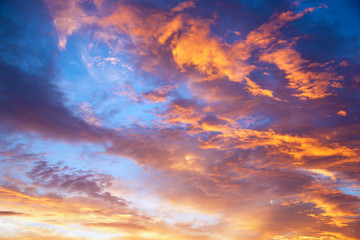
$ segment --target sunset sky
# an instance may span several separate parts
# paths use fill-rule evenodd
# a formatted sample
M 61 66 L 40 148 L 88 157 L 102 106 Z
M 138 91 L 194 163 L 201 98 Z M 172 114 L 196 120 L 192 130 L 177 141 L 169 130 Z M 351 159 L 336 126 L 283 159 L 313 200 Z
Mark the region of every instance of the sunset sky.
M 300 0 L 294 1 L 266 0 L 0 0 L 0 240 L 294 240 L 360 240 L 360 2 L 355 0 Z

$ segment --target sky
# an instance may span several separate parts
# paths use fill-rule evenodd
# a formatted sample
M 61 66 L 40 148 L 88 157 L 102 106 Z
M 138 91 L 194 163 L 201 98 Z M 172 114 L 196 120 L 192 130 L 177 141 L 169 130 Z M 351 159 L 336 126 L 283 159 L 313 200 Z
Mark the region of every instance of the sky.
M 360 5 L 358 1 L 316 0 L 309 1 L 257 0 L 198 0 L 190 1 L 166 0 L 1 0 L 0 8 L 0 239 L 79 240 L 360 240 L 360 71 Z

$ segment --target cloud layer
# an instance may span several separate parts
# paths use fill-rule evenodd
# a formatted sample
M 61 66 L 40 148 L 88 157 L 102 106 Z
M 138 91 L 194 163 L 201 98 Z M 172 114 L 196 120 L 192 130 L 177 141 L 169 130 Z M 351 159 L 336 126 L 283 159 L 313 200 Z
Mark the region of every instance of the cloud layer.
M 85 0 L 47 1 L 33 0 L 24 4 L 17 1 L 2 1 L 1 34 L 4 44 L 0 58 L 0 140 L 0 163 L 5 171 L 0 174 L 0 223 L 0 239 L 169 239 L 224 240 L 360 239 L 359 156 L 359 96 L 360 78 L 358 53 L 359 34 L 352 21 L 358 17 L 353 9 L 360 7 L 355 2 L 340 6 L 336 1 L 295 2 L 279 1 L 141 1 Z

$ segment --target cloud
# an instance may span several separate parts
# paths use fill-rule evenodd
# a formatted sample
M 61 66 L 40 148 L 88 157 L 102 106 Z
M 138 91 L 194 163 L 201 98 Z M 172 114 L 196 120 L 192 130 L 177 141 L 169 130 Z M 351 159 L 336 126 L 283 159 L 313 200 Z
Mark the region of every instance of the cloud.
M 9 216 L 26 216 L 29 214 L 19 212 L 9 211 L 0 211 L 0 216 L 6 217 Z
M 2 97 L 0 103 L 0 112 L 2 115 L 0 122 L 4 125 L 8 127 L 13 131 L 23 131 L 36 132 L 46 137 L 51 138 L 56 137 L 69 140 L 80 139 L 86 139 L 93 141 L 101 138 L 101 131 L 97 130 L 83 120 L 77 117 L 68 109 L 63 104 L 64 98 L 62 94 L 50 79 L 55 77 L 52 72 L 47 78 L 40 76 L 32 75 L 24 72 L 19 69 L 12 67 L 2 62 L 0 63 L 2 87 L 1 90 Z M 47 71 L 51 71 L 51 68 Z
M 177 86 L 167 85 L 165 85 L 157 88 L 151 91 L 146 92 L 142 94 L 142 96 L 150 101 L 155 102 L 166 102 L 167 98 L 171 93 L 173 90 L 177 88 Z
M 192 1 L 184 1 L 186 2 L 182 2 L 177 5 L 177 6 L 172 9 L 171 10 L 171 11 L 178 12 L 182 11 L 187 8 L 195 8 L 195 3 Z
M 58 33 L 59 40 L 58 43 L 58 47 L 62 50 L 66 49 L 67 37 L 69 36 L 75 31 L 82 27 L 83 23 L 84 23 L 83 19 L 85 16 L 85 14 L 79 6 L 82 1 L 73 1 L 69 0 L 63 1 L 52 1 L 46 0 L 45 2 L 50 11 L 52 16 L 54 20 L 54 24 Z
M 337 76 L 330 72 L 315 72 L 310 70 L 306 70 L 306 68 L 310 68 L 314 64 L 309 64 L 307 60 L 302 59 L 299 53 L 294 50 L 290 48 L 284 48 L 271 53 L 266 53 L 261 56 L 260 60 L 267 62 L 276 64 L 280 70 L 286 71 L 286 77 L 289 81 L 288 87 L 295 89 L 300 93 L 293 95 L 298 97 L 303 100 L 312 99 L 323 98 L 332 94 L 329 92 L 330 88 L 342 88 L 341 80 L 343 80 L 343 76 Z
M 134 224 L 130 223 L 109 222 L 108 222 L 99 222 L 95 223 L 88 223 L 84 224 L 87 226 L 96 227 L 104 228 L 102 227 L 113 228 L 123 229 L 138 230 L 144 230 L 148 229 L 144 226 Z
M 28 174 L 29 178 L 36 184 L 42 186 L 52 189 L 58 189 L 67 191 L 71 193 L 73 192 L 84 193 L 92 197 L 99 198 L 103 200 L 115 203 L 121 205 L 126 205 L 126 201 L 119 197 L 114 196 L 110 193 L 104 190 L 111 185 L 112 177 L 105 175 L 97 174 L 93 174 L 90 172 L 78 171 L 74 171 L 66 166 L 56 165 L 50 166 L 46 161 L 39 161 Z
M 88 123 L 92 125 L 99 126 L 101 126 L 101 120 L 97 118 L 87 102 L 84 102 L 80 107 L 80 111 L 84 116 L 84 120 Z
M 340 110 L 340 112 L 339 110 L 337 114 L 342 116 L 346 116 L 347 115 L 346 111 L 342 110 Z
M 11 135 L 18 134 L 44 149 L 37 154 L 20 144 L 9 144 L 13 140 L 0 141 L 0 154 L 9 171 L 1 175 L 0 201 L 4 209 L 0 214 L 18 220 L 13 229 L 24 229 L 13 238 L 39 238 L 64 236 L 71 239 L 72 233 L 81 236 L 135 239 L 359 239 L 359 138 L 358 93 L 360 76 L 355 58 L 334 56 L 319 49 L 317 59 L 302 49 L 301 40 L 311 38 L 316 42 L 323 33 L 307 36 L 308 28 L 317 18 L 324 19 L 325 5 L 311 7 L 305 2 L 285 4 L 273 11 L 280 4 L 269 1 L 239 2 L 224 1 L 220 3 L 201 1 L 184 1 L 173 7 L 162 2 L 84 1 L 46 2 L 59 38 L 58 45 L 62 52 L 55 50 L 40 64 L 42 71 L 33 72 L 2 57 L 0 64 L 0 122 L 4 132 Z M 114 105 L 119 106 L 126 104 L 115 97 L 120 95 L 132 98 L 136 106 L 119 118 L 100 120 L 96 118 L 98 100 L 86 99 L 86 94 L 77 96 L 81 111 L 76 111 L 67 102 L 66 95 L 71 93 L 61 92 L 58 79 L 62 77 L 62 68 L 75 68 L 67 57 L 78 54 L 66 51 L 66 43 L 88 44 L 92 39 L 90 51 L 97 49 L 107 55 L 98 57 L 116 67 L 118 62 L 132 61 L 131 71 L 134 75 L 124 80 L 124 92 L 113 94 Z M 91 142 L 98 153 L 105 154 L 104 159 L 80 159 L 98 166 L 100 170 L 80 170 L 69 160 L 64 163 L 58 163 L 43 153 L 51 147 L 38 139 L 50 139 L 55 142 L 83 143 Z M 130 159 L 143 171 L 124 184 L 117 176 L 117 169 L 111 164 L 125 162 L 124 158 Z M 134 121 L 129 124 L 119 120 L 143 109 L 154 114 L 146 124 Z M 87 84 L 95 89 L 104 82 L 98 80 Z M 40 228 L 29 227 L 29 222 L 42 224 Z M 58 235 L 53 230 L 41 231 L 56 228 L 63 233 Z M 15 41 L 14 49 L 21 46 L 21 41 Z M 82 33 L 73 38 L 69 37 L 75 33 Z M 26 51 L 19 58 L 29 55 Z
M 80 118 L 75 116 L 74 112 L 65 107 L 66 98 L 56 84 L 58 79 L 57 71 L 55 65 L 54 53 L 55 49 L 53 45 L 51 34 L 48 30 L 49 26 L 40 24 L 48 21 L 48 16 L 42 12 L 45 8 L 39 2 L 39 9 L 30 11 L 34 5 L 28 4 L 23 5 L 21 9 L 29 14 L 19 13 L 19 19 L 14 18 L 13 16 L 5 13 L 1 15 L 2 19 L 6 20 L 12 28 L 13 34 L 3 34 L 2 37 L 7 50 L 1 56 L 0 63 L 1 87 L 0 111 L 1 117 L 0 121 L 2 128 L 15 132 L 35 132 L 47 138 L 61 138 L 71 141 L 75 139 L 86 138 L 91 141 L 95 140 L 101 135 L 99 131 Z M 48 33 L 33 36 L 35 31 L 29 31 L 40 25 L 37 30 Z M 6 2 L 6 6 L 10 9 L 14 6 Z M 21 21 L 28 21 L 28 29 Z M 11 53 L 12 58 L 7 57 L 7 52 Z M 31 39 L 29 42 L 23 39 Z
M 268 48 L 277 43 L 286 42 L 285 40 L 277 41 L 280 29 L 287 23 L 303 17 L 307 13 L 313 11 L 317 8 L 308 8 L 299 13 L 289 11 L 274 15 L 264 24 L 249 33 L 244 41 L 238 41 L 232 46 L 223 42 L 217 37 L 211 36 L 210 27 L 215 22 L 210 19 L 193 19 L 181 14 L 176 15 L 164 14 L 160 11 L 150 13 L 141 7 L 136 9 L 131 5 L 119 4 L 118 9 L 110 15 L 94 22 L 105 30 L 107 36 L 113 30 L 121 34 L 126 33 L 131 40 L 135 53 L 144 56 L 149 54 L 149 48 L 152 54 L 158 54 L 158 49 L 164 44 L 169 45 L 175 62 L 182 71 L 192 66 L 204 76 L 202 81 L 227 78 L 228 80 L 245 84 L 245 89 L 255 96 L 266 96 L 278 100 L 271 89 L 264 89 L 248 76 L 257 67 L 247 62 L 254 50 Z M 295 95 L 303 98 L 320 98 L 330 95 L 327 91 L 330 85 L 334 87 L 340 87 L 339 82 L 327 83 L 323 80 L 311 84 L 310 77 L 317 80 L 326 79 L 330 77 L 340 81 L 341 77 L 336 77 L 330 73 L 311 74 L 305 84 L 300 85 L 298 78 L 294 73 L 304 61 L 295 65 L 291 59 L 295 57 L 299 59 L 298 52 L 289 52 L 294 50 L 278 50 L 272 55 L 262 55 L 260 60 L 274 62 L 282 70 L 286 70 L 290 81 L 289 87 L 298 89 L 303 94 Z M 282 64 L 273 57 L 275 54 L 288 53 L 289 62 Z M 183 2 L 178 6 L 182 6 L 174 12 L 181 11 L 185 7 L 194 7 L 192 2 Z M 54 16 L 55 21 L 59 20 L 63 17 Z M 73 15 L 65 12 L 66 18 Z M 92 23 L 84 19 L 84 23 Z M 305 76 L 310 73 L 300 73 Z M 80 11 L 82 7 L 76 7 Z

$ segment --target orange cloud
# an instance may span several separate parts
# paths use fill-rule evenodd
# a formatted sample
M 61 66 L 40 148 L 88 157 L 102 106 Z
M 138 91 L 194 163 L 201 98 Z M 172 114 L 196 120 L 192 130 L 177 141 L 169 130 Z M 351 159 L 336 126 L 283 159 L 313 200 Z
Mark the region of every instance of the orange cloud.
M 178 12 L 182 11 L 187 8 L 195 8 L 195 3 L 192 1 L 184 1 L 186 2 L 182 2 L 177 5 L 177 6 L 172 9 L 171 10 L 171 11 Z
M 310 64 L 305 60 L 301 58 L 300 54 L 293 49 L 289 47 L 269 53 L 266 53 L 261 56 L 260 60 L 267 62 L 276 64 L 280 70 L 286 71 L 286 77 L 289 81 L 288 87 L 296 90 L 301 93 L 293 94 L 303 100 L 312 99 L 323 98 L 331 94 L 329 90 L 332 88 L 340 88 L 341 84 L 340 81 L 344 78 L 341 76 L 337 76 L 330 72 L 325 71 L 321 72 L 315 72 L 307 69 Z
M 166 85 L 165 86 L 159 87 L 151 91 L 143 93 L 142 96 L 147 99 L 154 102 L 165 102 L 167 97 L 169 96 L 170 92 L 174 90 L 178 86 Z
M 161 45 L 169 45 L 175 62 L 183 71 L 193 66 L 194 68 L 204 75 L 202 81 L 226 78 L 232 81 L 246 84 L 246 89 L 255 96 L 265 96 L 274 98 L 272 90 L 263 89 L 256 83 L 247 76 L 256 67 L 233 57 L 240 55 L 242 50 L 235 51 L 236 49 L 221 42 L 221 38 L 212 37 L 210 33 L 210 25 L 214 22 L 210 20 L 193 19 L 181 14 L 173 16 L 162 12 L 157 12 L 144 16 L 145 9 L 136 9 L 132 6 L 120 5 L 118 10 L 111 15 L 95 22 L 109 31 L 113 26 L 117 32 L 126 33 L 137 46 L 134 50 L 138 55 L 147 55 L 150 53 L 156 54 Z
M 340 110 L 340 112 L 339 110 L 337 114 L 342 116 L 346 116 L 347 114 L 347 112 L 343 110 Z
M 191 27 L 185 32 L 181 34 L 178 38 L 174 38 L 171 44 L 174 60 L 183 71 L 188 67 L 194 66 L 200 73 L 205 74 L 205 76 L 202 80 L 209 81 L 226 77 L 233 82 L 245 83 L 249 92 L 256 96 L 265 96 L 273 98 L 273 92 L 270 90 L 263 89 L 256 83 L 247 77 L 256 67 L 243 61 L 234 59 L 233 57 L 239 54 L 232 48 L 213 37 L 210 37 L 210 25 L 212 21 L 189 20 L 188 23 Z

